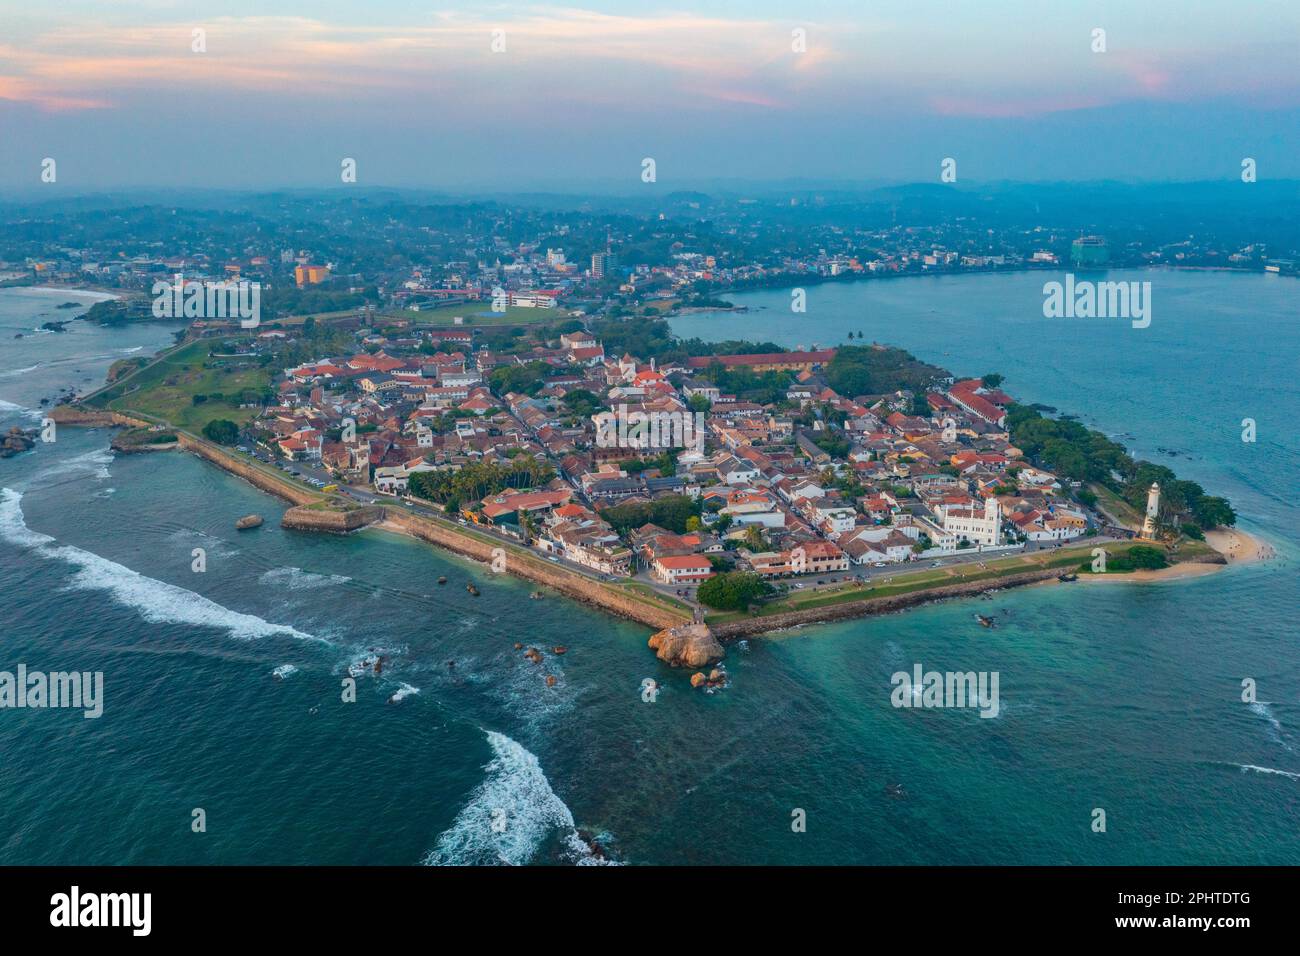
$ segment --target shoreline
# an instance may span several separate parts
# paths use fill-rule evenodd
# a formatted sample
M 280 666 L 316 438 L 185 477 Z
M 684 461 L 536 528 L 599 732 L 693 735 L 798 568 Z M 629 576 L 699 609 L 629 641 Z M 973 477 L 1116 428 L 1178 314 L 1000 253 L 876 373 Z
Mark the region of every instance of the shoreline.
M 1205 533 L 1208 544 L 1222 555 L 1228 564 L 1250 564 L 1277 558 L 1278 554 L 1274 546 L 1239 528 L 1234 527 L 1216 529 Z
M 1266 276 L 1272 274 L 1261 270 L 1245 269 L 1222 266 L 1192 266 L 1169 263 L 1119 264 L 1097 269 L 1080 269 L 1069 263 L 1056 263 L 1048 265 L 1023 265 L 897 273 L 884 273 L 852 274 L 845 276 L 822 276 L 816 275 L 792 276 L 789 280 L 755 285 L 720 287 L 712 292 L 724 296 L 769 291 L 779 291 L 815 285 L 834 284 L 850 285 L 866 281 L 926 278 L 1020 274 L 1034 272 L 1078 272 L 1098 273 L 1154 270 L 1165 271 L 1210 272 Z M 728 309 L 699 307 L 671 311 L 664 318 L 713 313 L 730 313 L 748 311 L 754 307 L 734 305 Z
M 504 548 L 519 559 L 509 571 L 513 576 L 549 586 L 574 601 L 658 629 L 690 622 L 684 610 L 675 610 L 612 590 L 608 584 L 564 568 L 547 566 L 540 557 L 518 545 L 475 537 L 454 526 L 426 517 L 381 506 L 382 516 L 363 525 L 420 541 L 472 560 L 491 562 L 493 548 Z M 709 624 L 711 631 L 722 641 L 765 634 L 807 624 L 825 623 L 898 611 L 940 600 L 973 597 L 988 591 L 1047 584 L 1069 568 L 1060 566 L 1012 571 L 998 577 L 940 585 L 893 595 L 872 597 Z M 233 457 L 229 452 L 177 429 L 179 449 L 189 452 L 268 493 L 295 506 L 328 505 L 330 500 L 296 487 Z M 1106 575 L 1080 575 L 1081 580 L 1097 579 L 1111 582 L 1148 583 L 1203 576 L 1226 568 L 1230 558 L 1220 552 L 1215 560 L 1188 560 L 1158 570 Z M 60 406 L 59 424 L 98 427 L 138 427 L 150 424 L 118 412 L 107 413 Z M 1248 553 L 1258 561 L 1273 550 L 1245 532 L 1234 529 L 1211 533 L 1233 543 L 1243 555 Z M 340 530 L 323 526 L 298 528 L 315 534 Z M 341 513 L 343 509 L 326 508 L 321 515 Z M 1088 552 L 1080 550 L 1081 562 Z M 1239 558 L 1231 563 L 1249 563 Z

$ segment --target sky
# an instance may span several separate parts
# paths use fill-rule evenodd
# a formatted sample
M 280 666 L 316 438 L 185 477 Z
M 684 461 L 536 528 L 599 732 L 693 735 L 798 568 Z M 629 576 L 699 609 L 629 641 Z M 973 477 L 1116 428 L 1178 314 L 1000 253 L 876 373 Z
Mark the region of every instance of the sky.
M 78 193 L 144 188 L 342 188 L 342 160 L 355 160 L 357 184 L 448 190 L 666 190 L 779 182 L 938 182 L 943 159 L 955 159 L 958 182 L 1091 180 L 1162 181 L 1238 179 L 1243 158 L 1254 158 L 1259 178 L 1300 178 L 1300 5 L 1294 0 L 1124 0 L 771 2 L 520 4 L 268 0 L 216 3 L 157 0 L 0 1 L 0 194 L 41 189 Z M 55 183 L 40 180 L 46 158 L 55 159 Z M 655 182 L 642 182 L 644 159 L 655 162 Z

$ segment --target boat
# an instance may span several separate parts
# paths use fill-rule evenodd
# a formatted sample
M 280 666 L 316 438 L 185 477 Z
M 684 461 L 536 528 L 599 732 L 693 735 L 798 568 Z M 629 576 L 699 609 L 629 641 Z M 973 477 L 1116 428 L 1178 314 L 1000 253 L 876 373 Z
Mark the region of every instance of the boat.
M 534 591 L 530 593 L 529 598 L 535 600 L 542 599 L 543 595 L 541 591 Z
M 982 626 L 986 628 L 992 628 L 995 626 L 995 622 L 993 618 L 978 614 L 974 616 Z
M 468 583 L 466 587 L 467 591 L 472 595 L 477 597 L 480 593 L 476 586 L 472 583 Z
M 448 582 L 446 576 L 440 576 L 437 580 L 438 585 L 444 585 Z

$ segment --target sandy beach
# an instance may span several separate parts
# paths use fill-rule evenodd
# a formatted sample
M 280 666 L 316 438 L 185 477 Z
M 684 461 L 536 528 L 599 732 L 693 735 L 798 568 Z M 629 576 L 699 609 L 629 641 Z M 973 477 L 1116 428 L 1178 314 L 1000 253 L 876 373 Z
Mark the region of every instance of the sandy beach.
M 1079 572 L 1079 580 L 1097 583 L 1135 583 L 1168 581 L 1199 577 L 1215 573 L 1224 569 L 1225 565 L 1195 562 L 1186 562 L 1155 570 L 1140 570 L 1127 573 L 1091 574 L 1084 572 Z
M 1252 563 L 1276 557 L 1276 550 L 1272 547 L 1238 528 L 1224 528 L 1206 532 L 1206 540 L 1213 548 L 1221 553 L 1230 564 Z

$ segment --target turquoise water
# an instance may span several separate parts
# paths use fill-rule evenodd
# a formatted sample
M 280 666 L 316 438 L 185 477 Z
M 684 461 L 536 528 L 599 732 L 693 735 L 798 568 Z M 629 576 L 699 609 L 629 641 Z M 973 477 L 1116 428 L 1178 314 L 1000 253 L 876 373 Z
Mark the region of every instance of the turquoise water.
M 758 639 L 728 651 L 729 688 L 710 696 L 658 663 L 644 645 L 648 632 L 553 596 L 530 601 L 530 586 L 383 531 L 335 539 L 280 530 L 281 503 L 184 453 L 112 456 L 107 430 L 60 429 L 57 442 L 0 463 L 0 668 L 103 670 L 104 716 L 88 721 L 77 711 L 0 709 L 0 863 L 591 863 L 576 830 L 595 835 L 626 863 L 1300 863 L 1300 655 L 1292 620 L 1296 603 L 1294 475 L 1297 451 L 1293 288 L 1226 275 L 1161 276 L 1185 291 L 1157 287 L 1152 329 L 1179 322 L 1175 354 L 1152 349 L 1144 373 L 1115 353 L 1133 344 L 1122 337 L 1068 350 L 1025 325 L 1026 358 L 942 342 L 965 322 L 990 338 L 1023 304 L 1022 275 L 818 288 L 810 296 L 819 344 L 838 342 L 838 321 L 969 373 L 997 366 L 1014 394 L 1086 413 L 1141 442 L 1194 452 L 1169 464 L 1234 499 L 1248 528 L 1266 533 L 1283 558 L 1194 580 L 1143 586 L 1049 586 Z M 119 348 L 156 349 L 171 340 L 166 326 L 9 339 L 51 300 L 0 292 L 0 421 L 22 421 L 71 367 L 101 373 Z M 999 671 L 1002 713 L 989 721 L 972 710 L 897 710 L 890 705 L 890 674 L 919 662 L 927 669 Z M 691 333 L 776 338 L 788 323 L 772 308 L 740 316 L 690 318 Z M 1258 412 L 1262 440 L 1246 451 L 1214 437 L 1223 418 Z M 346 667 L 376 648 L 387 654 L 383 675 L 360 677 L 356 703 L 339 700 Z M 536 667 L 513 650 L 513 642 L 570 649 Z M 260 530 L 236 533 L 233 520 L 254 510 L 268 519 Z M 1262 706 L 1240 703 L 1240 680 L 1256 678 Z M 973 612 L 997 613 L 1002 625 L 989 632 L 973 622 Z M 655 703 L 640 699 L 645 676 L 664 684 Z M 1093 808 L 1107 810 L 1107 833 L 1090 832 Z M 207 833 L 190 832 L 193 809 L 206 810 Z M 207 571 L 191 571 L 192 548 L 206 549 Z M 807 811 L 807 833 L 791 832 L 794 809 Z

